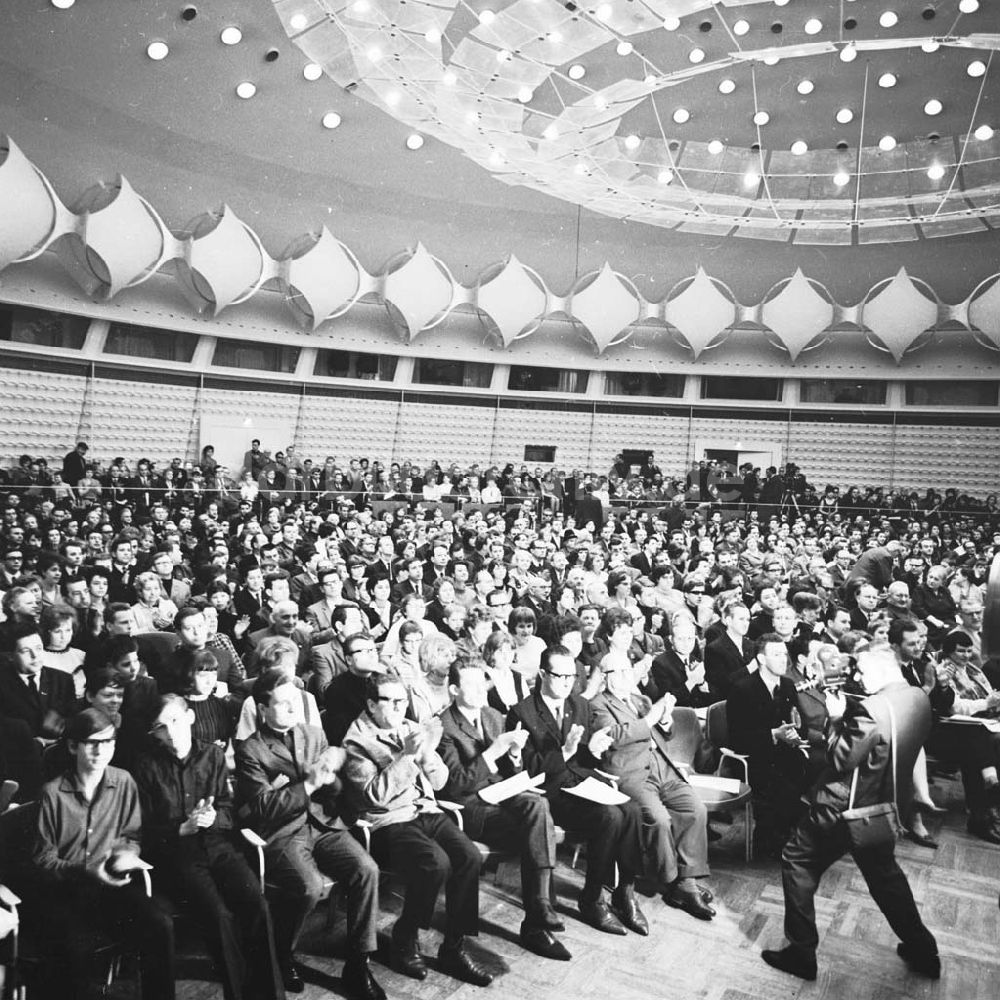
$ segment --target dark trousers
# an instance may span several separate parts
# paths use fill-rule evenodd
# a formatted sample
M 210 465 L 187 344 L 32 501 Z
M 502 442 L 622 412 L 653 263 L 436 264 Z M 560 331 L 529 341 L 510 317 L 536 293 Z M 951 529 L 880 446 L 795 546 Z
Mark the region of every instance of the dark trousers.
M 476 935 L 478 931 L 479 907 L 479 877 L 482 860 L 478 849 L 450 818 L 440 813 L 422 813 L 412 820 L 380 827 L 372 833 L 372 852 L 377 861 L 391 870 L 405 882 L 405 899 L 399 920 L 400 930 L 413 935 L 418 929 L 430 927 L 438 895 L 443 885 L 445 889 L 446 909 L 445 940 L 453 943 L 465 935 Z
M 106 886 L 89 879 L 85 882 L 68 882 L 47 886 L 31 904 L 26 918 L 44 941 L 51 958 L 46 964 L 44 976 L 55 988 L 54 995 L 72 1000 L 86 996 L 95 947 L 104 935 L 123 940 L 127 947 L 140 955 L 142 1000 L 175 1000 L 173 919 L 155 900 L 146 897 L 141 879 L 121 888 Z
M 347 949 L 350 954 L 369 954 L 376 950 L 376 924 L 378 912 L 378 866 L 347 830 L 334 830 L 321 833 L 310 828 L 303 828 L 291 837 L 268 847 L 266 851 L 267 881 L 279 891 L 273 906 L 275 940 L 279 963 L 288 968 L 296 942 L 307 917 L 322 896 L 325 873 L 345 892 L 347 904 Z
M 955 762 L 960 766 L 967 805 L 971 814 L 980 819 L 989 808 L 981 770 L 991 767 L 1000 767 L 1000 734 L 990 733 L 985 727 L 977 725 L 940 724 L 935 727 L 927 744 L 927 750 L 936 757 Z
M 584 837 L 587 845 L 587 871 L 582 896 L 584 901 L 592 901 L 600 895 L 603 886 L 613 886 L 615 882 L 615 867 L 617 863 L 619 882 L 629 886 L 644 869 L 643 822 L 641 807 L 636 803 L 630 802 L 619 806 L 603 805 L 573 796 L 563 789 L 550 797 L 550 807 L 553 819 L 559 825 Z
M 763 849 L 784 843 L 791 834 L 804 810 L 802 796 L 807 786 L 808 759 L 797 749 L 778 745 L 768 759 L 758 760 L 752 757 L 749 761 L 749 782 L 752 788 L 755 824 L 755 836 Z
M 164 887 L 171 898 L 183 905 L 205 934 L 210 948 L 222 971 L 224 997 L 228 1000 L 283 1000 L 284 992 L 276 952 L 269 911 L 258 882 L 245 860 L 225 837 L 218 834 L 202 834 L 183 839 L 176 857 L 157 859 L 158 888 Z
M 831 827 L 820 827 L 808 815 L 799 824 L 782 852 L 782 877 L 785 905 L 785 933 L 791 946 L 804 955 L 814 955 L 818 944 L 814 898 L 822 876 L 828 868 L 851 848 L 845 829 L 839 822 Z M 876 849 L 851 852 L 868 886 L 871 896 L 898 937 L 918 953 L 937 954 L 936 941 L 921 920 L 908 882 L 894 857 L 894 844 L 890 844 Z

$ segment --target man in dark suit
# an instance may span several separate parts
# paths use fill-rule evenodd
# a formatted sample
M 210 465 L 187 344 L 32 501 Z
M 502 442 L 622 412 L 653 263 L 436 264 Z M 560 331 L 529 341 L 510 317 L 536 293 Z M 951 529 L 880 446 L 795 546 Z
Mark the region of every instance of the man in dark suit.
M 782 852 L 782 876 L 785 904 L 785 933 L 789 944 L 781 950 L 765 950 L 761 956 L 769 965 L 807 980 L 816 980 L 818 935 L 815 920 L 814 897 L 824 872 L 849 850 L 863 875 L 872 896 L 900 940 L 896 952 L 913 971 L 935 980 L 940 977 L 940 960 L 935 939 L 920 918 L 908 881 L 894 858 L 894 840 L 862 850 L 852 850 L 841 815 L 849 806 L 861 807 L 887 801 L 908 802 L 912 793 L 912 771 L 919 751 L 931 732 L 932 712 L 926 693 L 906 683 L 893 656 L 880 650 L 860 653 L 857 666 L 868 698 L 843 700 L 830 713 L 836 717 L 828 747 L 828 768 L 811 793 L 811 806 Z M 849 801 L 854 773 L 857 777 L 855 799 Z
M 606 805 L 583 798 L 568 791 L 589 778 L 605 781 L 596 771 L 600 757 L 612 742 L 607 732 L 593 728 L 589 702 L 571 693 L 578 674 L 574 658 L 564 646 L 550 646 L 540 657 L 541 678 L 535 692 L 514 706 L 507 719 L 507 727 L 514 730 L 519 723 L 529 734 L 523 751 L 525 768 L 531 775 L 546 774 L 544 786 L 554 822 L 585 837 L 587 842 L 587 874 L 578 907 L 584 920 L 605 933 L 624 934 L 626 926 L 641 934 L 649 933 L 647 923 L 635 900 L 634 881 L 643 869 L 642 814 L 638 804 Z M 614 884 L 614 867 L 618 866 L 618 885 L 612 896 L 613 913 L 604 898 L 604 884 Z
M 113 602 L 123 602 L 133 604 L 136 598 L 134 584 L 137 571 L 131 540 L 118 535 L 112 542 L 110 548 L 112 560 L 108 590 L 108 601 Z
M 68 452 L 63 459 L 61 476 L 64 483 L 74 488 L 86 474 L 86 456 L 89 447 L 85 441 L 79 441 L 73 451 Z
M 570 953 L 551 933 L 565 928 L 553 908 L 550 897 L 555 856 L 555 829 L 545 796 L 530 792 L 516 794 L 495 805 L 485 803 L 478 792 L 522 770 L 522 750 L 529 734 L 521 727 L 505 732 L 503 716 L 487 704 L 488 688 L 484 668 L 472 661 L 455 660 L 450 669 L 450 688 L 455 700 L 442 716 L 443 734 L 438 750 L 450 773 L 444 792 L 446 797 L 462 804 L 465 834 L 489 844 L 519 850 L 521 857 L 522 898 L 526 915 L 519 932 L 522 945 L 544 957 L 569 961 Z
M 664 652 L 654 658 L 644 689 L 645 694 L 656 700 L 667 694 L 673 695 L 678 706 L 695 708 L 704 707 L 712 703 L 714 699 L 707 685 L 705 668 L 702 662 L 692 659 L 696 643 L 696 628 L 688 619 L 678 618 L 673 627 L 669 645 Z
M 735 682 L 746 675 L 746 668 L 754 656 L 753 644 L 746 638 L 750 623 L 750 612 L 741 601 L 734 599 L 727 602 L 722 611 L 722 619 L 726 631 L 714 641 L 707 644 L 705 651 L 705 667 L 706 677 L 713 700 L 727 699 Z
M 870 618 L 876 610 L 879 598 L 879 591 L 874 585 L 862 582 L 856 592 L 856 606 L 851 609 L 850 616 L 850 626 L 852 630 L 867 632 L 870 627 Z
M 32 736 L 43 741 L 53 741 L 61 735 L 67 719 L 73 714 L 75 701 L 74 683 L 70 674 L 43 666 L 44 648 L 42 637 L 32 623 L 25 623 L 16 627 L 11 634 L 12 651 L 7 662 L 0 669 L 0 720 L 19 719 L 26 723 Z
M 666 900 L 670 906 L 684 910 L 699 919 L 709 920 L 716 914 L 702 896 L 698 880 L 708 876 L 707 849 L 707 815 L 704 804 L 670 760 L 666 750 L 667 737 L 661 726 L 665 719 L 668 728 L 674 701 L 669 693 L 655 702 L 637 691 L 632 666 L 627 657 L 610 653 L 604 669 L 607 688 L 591 701 L 593 724 L 609 733 L 613 741 L 601 760 L 606 769 L 620 778 L 619 789 L 641 806 L 651 843 L 650 852 L 655 858 L 655 876 L 668 890 Z
M 726 703 L 730 748 L 748 756 L 749 780 L 753 792 L 756 823 L 754 837 L 760 854 L 776 856 L 787 839 L 801 812 L 800 798 L 805 788 L 807 759 L 800 749 L 800 735 L 792 720 L 792 712 L 796 707 L 795 685 L 786 675 L 788 668 L 787 644 L 776 633 L 762 636 L 758 648 L 759 670 L 735 681 Z
M 322 894 L 324 873 L 335 879 L 347 895 L 347 956 L 342 979 L 349 993 L 360 1000 L 385 1000 L 385 994 L 369 972 L 368 956 L 376 950 L 376 924 L 378 913 L 378 867 L 347 829 L 338 811 L 339 773 L 347 759 L 340 747 L 329 747 L 321 730 L 293 723 L 299 691 L 280 668 L 269 668 L 256 679 L 252 692 L 261 721 L 258 730 L 236 747 L 236 799 L 240 817 L 265 839 L 269 881 L 278 886 L 283 900 L 274 907 L 275 941 L 287 991 L 300 993 L 305 988 L 292 960 L 294 945 L 306 918 Z
M 604 511 L 600 500 L 593 495 L 593 486 L 587 483 L 583 488 L 583 494 L 577 501 L 575 519 L 577 526 L 585 528 L 588 522 L 593 522 L 595 533 L 602 529 L 604 522 Z

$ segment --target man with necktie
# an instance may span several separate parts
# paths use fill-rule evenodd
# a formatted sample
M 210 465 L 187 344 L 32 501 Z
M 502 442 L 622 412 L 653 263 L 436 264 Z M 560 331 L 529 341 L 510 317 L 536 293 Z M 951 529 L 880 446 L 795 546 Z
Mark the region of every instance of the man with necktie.
M 12 650 L 9 662 L 0 666 L 0 726 L 7 720 L 22 720 L 36 739 L 45 745 L 61 736 L 67 718 L 73 713 L 75 700 L 74 682 L 71 675 L 56 669 L 43 666 L 44 656 L 44 645 L 42 637 L 33 623 L 28 622 L 17 625 L 10 635 Z

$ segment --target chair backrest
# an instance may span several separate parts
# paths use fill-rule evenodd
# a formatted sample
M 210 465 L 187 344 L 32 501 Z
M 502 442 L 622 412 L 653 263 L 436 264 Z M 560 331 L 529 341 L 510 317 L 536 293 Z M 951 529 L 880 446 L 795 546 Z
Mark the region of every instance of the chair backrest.
M 710 743 L 717 748 L 728 747 L 728 725 L 725 701 L 720 701 L 708 706 L 706 717 L 706 736 Z
M 676 706 L 672 712 L 672 720 L 671 733 L 667 746 L 667 754 L 674 763 L 693 765 L 702 740 L 701 728 L 696 711 L 689 707 Z
M 0 880 L 11 886 L 16 892 L 23 884 L 30 871 L 39 813 L 39 803 L 35 801 L 11 807 L 0 816 Z

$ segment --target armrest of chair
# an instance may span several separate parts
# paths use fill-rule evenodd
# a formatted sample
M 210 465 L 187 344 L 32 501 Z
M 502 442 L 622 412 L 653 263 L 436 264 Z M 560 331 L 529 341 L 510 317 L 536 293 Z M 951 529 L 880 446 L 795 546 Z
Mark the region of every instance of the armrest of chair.
M 355 821 L 355 828 L 361 832 L 365 851 L 370 854 L 371 852 L 371 838 L 373 825 L 370 821 L 360 818 Z
M 727 759 L 735 761 L 741 765 L 744 777 L 743 780 L 749 785 L 748 755 L 737 753 L 726 747 L 721 747 L 719 750 L 721 757 L 717 773 L 721 772 L 722 763 Z
M 266 845 L 266 841 L 262 838 L 253 830 L 246 828 L 240 828 L 240 834 L 246 842 L 248 844 L 256 849 L 259 884 L 262 892 L 264 891 L 265 879 L 265 866 L 264 849 Z
M 148 868 L 143 868 L 139 869 L 139 874 L 142 880 L 146 897 L 151 899 L 152 895 L 152 891 L 151 866 Z
M 462 815 L 463 805 L 447 800 L 437 799 L 437 803 L 456 823 L 460 831 L 464 832 L 464 821 Z
M 21 898 L 5 885 L 0 882 L 0 905 L 14 911 L 22 902 Z

